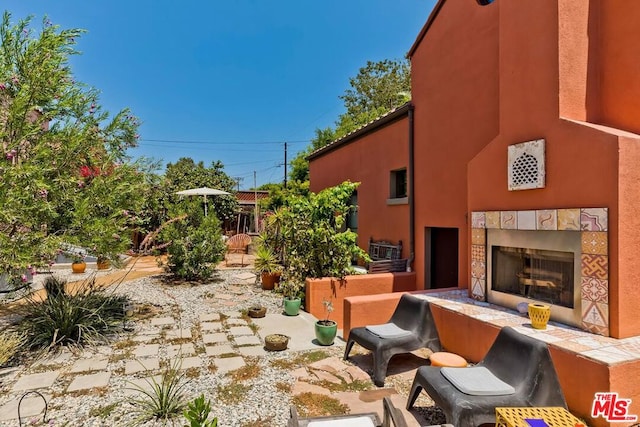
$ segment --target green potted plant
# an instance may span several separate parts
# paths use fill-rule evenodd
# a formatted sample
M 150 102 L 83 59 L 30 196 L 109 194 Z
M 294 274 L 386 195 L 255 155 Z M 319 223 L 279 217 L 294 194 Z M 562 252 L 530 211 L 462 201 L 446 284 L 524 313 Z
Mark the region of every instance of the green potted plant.
M 329 320 L 329 316 L 333 309 L 333 305 L 331 300 L 323 299 L 323 304 L 325 312 L 325 318 L 322 320 L 318 320 L 315 324 L 315 333 L 318 344 L 328 346 L 333 344 L 337 333 L 337 324 L 334 320 Z
M 301 305 L 301 295 L 302 286 L 297 282 L 293 280 L 289 279 L 279 285 L 284 297 L 283 302 L 285 314 L 289 316 L 293 316 L 298 315 Z
M 260 245 L 257 249 L 254 262 L 256 272 L 260 274 L 262 286 L 262 289 L 267 290 L 274 290 L 275 284 L 279 282 L 282 268 L 278 262 L 278 260 L 275 254 L 268 246 Z

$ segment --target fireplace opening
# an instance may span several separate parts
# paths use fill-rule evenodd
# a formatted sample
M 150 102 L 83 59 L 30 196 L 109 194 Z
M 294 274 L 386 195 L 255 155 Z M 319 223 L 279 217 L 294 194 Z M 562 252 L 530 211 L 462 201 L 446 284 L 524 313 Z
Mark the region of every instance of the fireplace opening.
M 551 250 L 501 246 L 491 246 L 491 257 L 492 261 L 491 276 L 492 290 L 496 291 L 542 301 L 574 309 L 574 253 Z

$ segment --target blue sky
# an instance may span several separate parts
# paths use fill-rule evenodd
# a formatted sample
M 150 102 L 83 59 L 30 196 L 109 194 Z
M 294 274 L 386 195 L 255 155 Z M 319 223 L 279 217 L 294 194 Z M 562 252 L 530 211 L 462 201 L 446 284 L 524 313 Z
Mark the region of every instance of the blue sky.
M 330 127 L 344 110 L 339 96 L 349 87 L 349 81 L 367 61 L 402 58 L 411 46 L 433 7 L 435 0 L 324 0 L 320 1 L 258 0 L 205 1 L 133 0 L 86 1 L 76 0 L 4 0 L 1 5 L 12 14 L 13 22 L 32 14 L 37 29 L 44 14 L 62 28 L 82 28 L 88 31 L 78 43 L 83 55 L 73 58 L 72 65 L 77 79 L 101 90 L 102 106 L 114 113 L 127 106 L 142 120 L 140 147 L 129 153 L 134 157 L 142 155 L 169 163 L 185 156 L 206 163 L 221 160 L 229 176 L 241 178 L 240 189 L 253 187 L 253 171 L 257 172 L 257 184 L 283 180 L 284 141 L 288 142 L 290 159 L 307 146 L 316 128 Z

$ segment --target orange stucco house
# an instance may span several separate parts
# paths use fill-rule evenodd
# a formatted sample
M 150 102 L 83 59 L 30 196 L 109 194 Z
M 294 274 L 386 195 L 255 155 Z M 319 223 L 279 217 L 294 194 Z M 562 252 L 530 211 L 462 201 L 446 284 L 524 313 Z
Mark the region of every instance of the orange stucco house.
M 551 304 L 553 321 L 629 346 L 624 361 L 591 360 L 574 349 L 550 346 L 570 409 L 587 420 L 595 391 L 615 391 L 633 400 L 632 412 L 640 415 L 640 357 L 640 312 L 640 114 L 640 2 L 617 0 L 496 0 L 484 6 L 473 0 L 439 0 L 408 54 L 412 67 L 412 103 L 395 111 L 396 120 L 383 118 L 311 155 L 310 174 L 312 192 L 349 179 L 363 182 L 358 191 L 360 243 L 364 249 L 369 238 L 410 242 L 404 255 L 411 258 L 416 289 L 464 288 L 473 299 L 513 309 L 521 302 L 540 300 Z M 497 329 L 437 308 L 436 318 L 445 346 L 473 359 L 480 359 L 497 333 Z M 364 313 L 380 313 L 384 303 L 398 298 L 377 296 L 345 301 L 345 329 L 359 323 L 348 317 L 360 312 L 360 323 L 371 321 Z M 407 179 L 406 198 L 398 205 L 393 199 L 393 180 L 404 167 Z M 588 374 L 576 378 L 575 368 Z M 608 425 L 601 417 L 593 425 Z

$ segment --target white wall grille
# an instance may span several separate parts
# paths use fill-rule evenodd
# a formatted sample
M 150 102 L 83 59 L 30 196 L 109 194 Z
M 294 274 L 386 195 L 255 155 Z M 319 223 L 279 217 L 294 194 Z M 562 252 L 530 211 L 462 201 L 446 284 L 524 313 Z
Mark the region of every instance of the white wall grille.
M 545 188 L 545 139 L 531 141 L 508 146 L 508 171 L 509 191 L 541 188 Z

